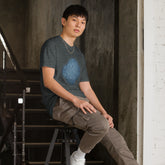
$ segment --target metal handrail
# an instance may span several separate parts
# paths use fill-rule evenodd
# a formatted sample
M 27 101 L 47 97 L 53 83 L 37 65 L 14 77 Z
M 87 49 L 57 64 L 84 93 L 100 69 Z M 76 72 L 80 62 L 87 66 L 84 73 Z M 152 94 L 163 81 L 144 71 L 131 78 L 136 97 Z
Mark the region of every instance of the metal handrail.
M 20 67 L 13 53 L 11 47 L 10 49 L 9 43 L 8 43 L 6 38 L 0 26 L 0 40 L 7 54 L 14 69 L 15 70 L 20 70 Z
M 21 80 L 22 84 L 23 94 L 23 105 L 22 109 L 23 111 L 22 115 L 23 119 L 22 128 L 23 133 L 22 136 L 23 143 L 22 148 L 22 162 L 25 162 L 25 145 L 24 147 L 25 141 L 25 90 L 27 81 L 26 77 L 20 67 L 16 59 L 16 58 L 13 53 L 11 47 L 10 49 L 9 43 L 8 43 L 6 38 L 1 28 L 0 29 L 0 41 L 1 41 L 5 51 L 10 60 L 11 63 L 14 69 L 17 73 L 18 79 Z M 16 130 L 16 124 L 17 124 L 15 120 L 17 117 L 18 112 L 20 108 L 20 106 L 18 103 L 14 111 L 14 113 L 11 117 L 8 125 L 0 143 L 0 152 L 2 148 L 4 143 L 5 143 L 6 137 L 8 136 L 9 132 L 11 132 L 13 124 L 14 124 L 14 165 L 16 165 Z M 3 51 L 3 66 L 5 66 L 6 59 L 5 58 L 5 54 Z M 6 69 L 7 68 L 3 67 L 4 75 L 4 82 L 2 83 L 7 84 L 5 83 L 6 75 L 5 77 L 6 73 L 5 71 Z M 4 93 L 3 100 L 5 100 L 5 90 Z M 5 104 L 5 101 L 4 102 Z
M 3 32 L 1 26 L 0 28 L 0 40 L 4 48 L 6 53 L 9 58 L 12 65 L 14 69 L 17 73 L 18 79 L 21 80 L 23 88 L 23 89 L 27 86 L 25 85 L 26 83 L 26 79 L 27 81 L 26 77 L 23 72 L 19 65 L 19 64 L 14 54 L 13 53 L 13 52 Z M 4 54 L 3 52 L 3 56 L 6 56 Z M 6 61 L 5 57 L 3 57 L 5 59 Z M 5 69 L 6 68 L 2 69 L 5 70 Z

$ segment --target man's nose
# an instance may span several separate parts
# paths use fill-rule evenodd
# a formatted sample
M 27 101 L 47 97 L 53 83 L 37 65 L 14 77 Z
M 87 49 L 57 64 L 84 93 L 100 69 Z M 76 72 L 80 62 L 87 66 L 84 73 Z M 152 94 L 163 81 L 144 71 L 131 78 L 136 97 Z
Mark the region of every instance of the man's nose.
M 77 28 L 78 27 L 80 27 L 80 22 L 78 20 L 76 23 Z

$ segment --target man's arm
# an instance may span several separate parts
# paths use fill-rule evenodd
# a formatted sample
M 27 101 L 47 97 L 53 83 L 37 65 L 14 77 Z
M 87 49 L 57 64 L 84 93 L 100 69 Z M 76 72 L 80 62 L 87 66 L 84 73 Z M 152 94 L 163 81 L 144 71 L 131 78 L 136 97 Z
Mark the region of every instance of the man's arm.
M 80 88 L 85 95 L 89 100 L 92 105 L 99 111 L 101 112 L 104 117 L 108 120 L 111 128 L 115 127 L 114 126 L 113 122 L 113 118 L 109 115 L 108 115 L 106 111 L 101 104 L 92 88 L 89 82 L 80 82 Z
M 71 102 L 77 107 L 81 109 L 85 114 L 86 112 L 85 110 L 89 111 L 90 113 L 95 112 L 95 108 L 89 103 L 85 101 L 79 99 L 75 96 L 63 88 L 54 78 L 55 69 L 53 68 L 48 67 L 44 66 L 43 68 L 42 66 L 42 70 L 44 86 L 60 97 L 61 97 Z

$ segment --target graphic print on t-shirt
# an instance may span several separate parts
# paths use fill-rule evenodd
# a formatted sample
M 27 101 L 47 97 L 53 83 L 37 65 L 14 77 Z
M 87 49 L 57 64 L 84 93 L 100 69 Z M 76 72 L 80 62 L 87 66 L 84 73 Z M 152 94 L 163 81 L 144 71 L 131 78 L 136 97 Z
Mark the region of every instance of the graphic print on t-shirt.
M 68 62 L 63 68 L 62 73 L 63 77 L 66 81 L 68 83 L 71 85 L 74 85 L 76 81 L 80 75 L 80 67 L 76 59 L 72 58 L 68 61 Z

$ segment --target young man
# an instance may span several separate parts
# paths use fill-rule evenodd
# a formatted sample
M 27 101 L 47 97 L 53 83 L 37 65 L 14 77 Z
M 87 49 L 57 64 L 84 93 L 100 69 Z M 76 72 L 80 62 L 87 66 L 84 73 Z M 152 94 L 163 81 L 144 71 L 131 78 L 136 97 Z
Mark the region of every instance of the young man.
M 90 152 L 94 148 L 97 143 L 101 142 L 107 149 L 109 153 L 116 161 L 120 165 L 138 165 L 134 158 L 132 154 L 128 148 L 122 136 L 114 129 L 113 118 L 108 114 L 99 101 L 92 88 L 89 81 L 85 62 L 83 54 L 80 51 L 74 44 L 77 37 L 81 36 L 85 29 L 88 19 L 88 14 L 85 8 L 79 5 L 71 5 L 64 11 L 63 16 L 61 20 L 63 29 L 61 35 L 52 38 L 46 41 L 42 47 L 41 52 L 41 62 L 40 66 L 41 72 L 41 88 L 43 96 L 43 101 L 53 118 L 53 119 L 61 121 L 76 127 L 85 131 L 85 132 L 80 142 L 78 150 L 72 153 L 70 160 L 71 165 L 85 165 L 85 154 Z

